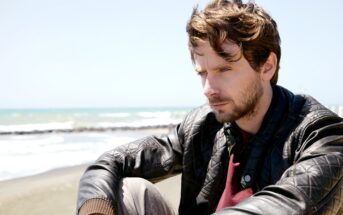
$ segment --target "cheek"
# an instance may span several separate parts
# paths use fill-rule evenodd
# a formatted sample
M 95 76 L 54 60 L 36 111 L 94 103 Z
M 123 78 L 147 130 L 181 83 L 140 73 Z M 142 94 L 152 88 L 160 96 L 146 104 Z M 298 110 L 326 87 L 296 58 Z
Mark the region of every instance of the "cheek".
M 228 80 L 227 79 L 225 85 L 223 88 L 223 90 L 232 95 L 233 97 L 238 98 L 242 97 L 242 92 L 244 92 L 247 86 L 248 85 L 250 84 L 248 80 L 246 79 L 249 77 L 240 76 L 242 75 L 238 75 L 234 77 L 230 77 L 232 78 Z
M 241 84 L 241 80 L 240 80 L 238 75 L 232 74 L 225 74 L 218 80 L 218 84 L 220 85 L 222 90 L 225 91 L 234 91 L 238 88 L 239 88 Z

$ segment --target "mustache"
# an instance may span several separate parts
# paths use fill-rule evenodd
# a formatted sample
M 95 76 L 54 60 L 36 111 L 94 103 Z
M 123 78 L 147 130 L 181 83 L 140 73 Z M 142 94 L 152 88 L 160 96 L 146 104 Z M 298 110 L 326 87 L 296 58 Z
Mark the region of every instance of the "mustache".
M 227 102 L 231 101 L 233 100 L 229 97 L 223 97 L 216 95 L 208 97 L 207 96 L 208 102 L 210 105 L 213 104 Z

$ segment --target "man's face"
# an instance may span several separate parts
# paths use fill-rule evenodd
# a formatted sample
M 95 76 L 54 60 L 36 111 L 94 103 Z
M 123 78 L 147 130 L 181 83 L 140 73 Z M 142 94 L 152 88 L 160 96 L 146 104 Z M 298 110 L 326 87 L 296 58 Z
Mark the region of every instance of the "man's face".
M 198 46 L 194 50 L 194 57 L 195 69 L 201 77 L 204 93 L 207 98 L 209 103 L 215 114 L 218 121 L 223 122 L 232 122 L 244 118 L 254 117 L 258 110 L 258 104 L 263 93 L 262 81 L 259 73 L 252 69 L 249 63 L 241 53 L 239 46 L 233 42 L 227 41 L 223 46 L 224 51 L 235 55 L 236 62 L 228 62 L 221 57 L 217 55 L 207 40 L 198 44 Z

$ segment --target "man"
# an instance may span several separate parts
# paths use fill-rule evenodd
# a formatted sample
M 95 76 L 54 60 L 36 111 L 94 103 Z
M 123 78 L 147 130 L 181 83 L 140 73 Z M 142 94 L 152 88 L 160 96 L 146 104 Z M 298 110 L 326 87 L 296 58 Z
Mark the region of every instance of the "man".
M 173 133 L 164 137 L 147 137 L 117 148 L 104 154 L 92 165 L 88 168 L 81 180 L 78 201 L 78 214 L 174 214 L 171 208 L 154 186 L 148 181 L 156 181 L 182 172 L 181 197 L 178 214 L 342 214 L 343 184 L 343 120 L 309 96 L 293 94 L 289 91 L 277 85 L 279 66 L 281 53 L 279 36 L 276 23 L 263 9 L 252 3 L 244 4 L 240 1 L 214 0 L 201 11 L 195 9 L 187 26 L 190 51 L 194 66 L 201 79 L 205 95 L 208 99 L 208 104 L 192 110 Z

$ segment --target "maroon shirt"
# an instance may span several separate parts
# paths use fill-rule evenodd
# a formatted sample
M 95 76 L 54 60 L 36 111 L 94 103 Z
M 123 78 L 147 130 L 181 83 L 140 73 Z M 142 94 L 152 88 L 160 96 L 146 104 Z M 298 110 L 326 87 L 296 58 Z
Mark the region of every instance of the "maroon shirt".
M 242 153 L 245 145 L 249 143 L 250 134 L 240 129 L 240 142 L 236 143 L 232 149 L 229 163 L 227 176 L 225 188 L 217 206 L 216 211 L 217 212 L 226 207 L 234 206 L 245 199 L 249 197 L 253 194 L 253 189 L 249 188 L 244 189 L 241 185 L 240 182 L 242 174 L 242 167 L 241 165 Z

